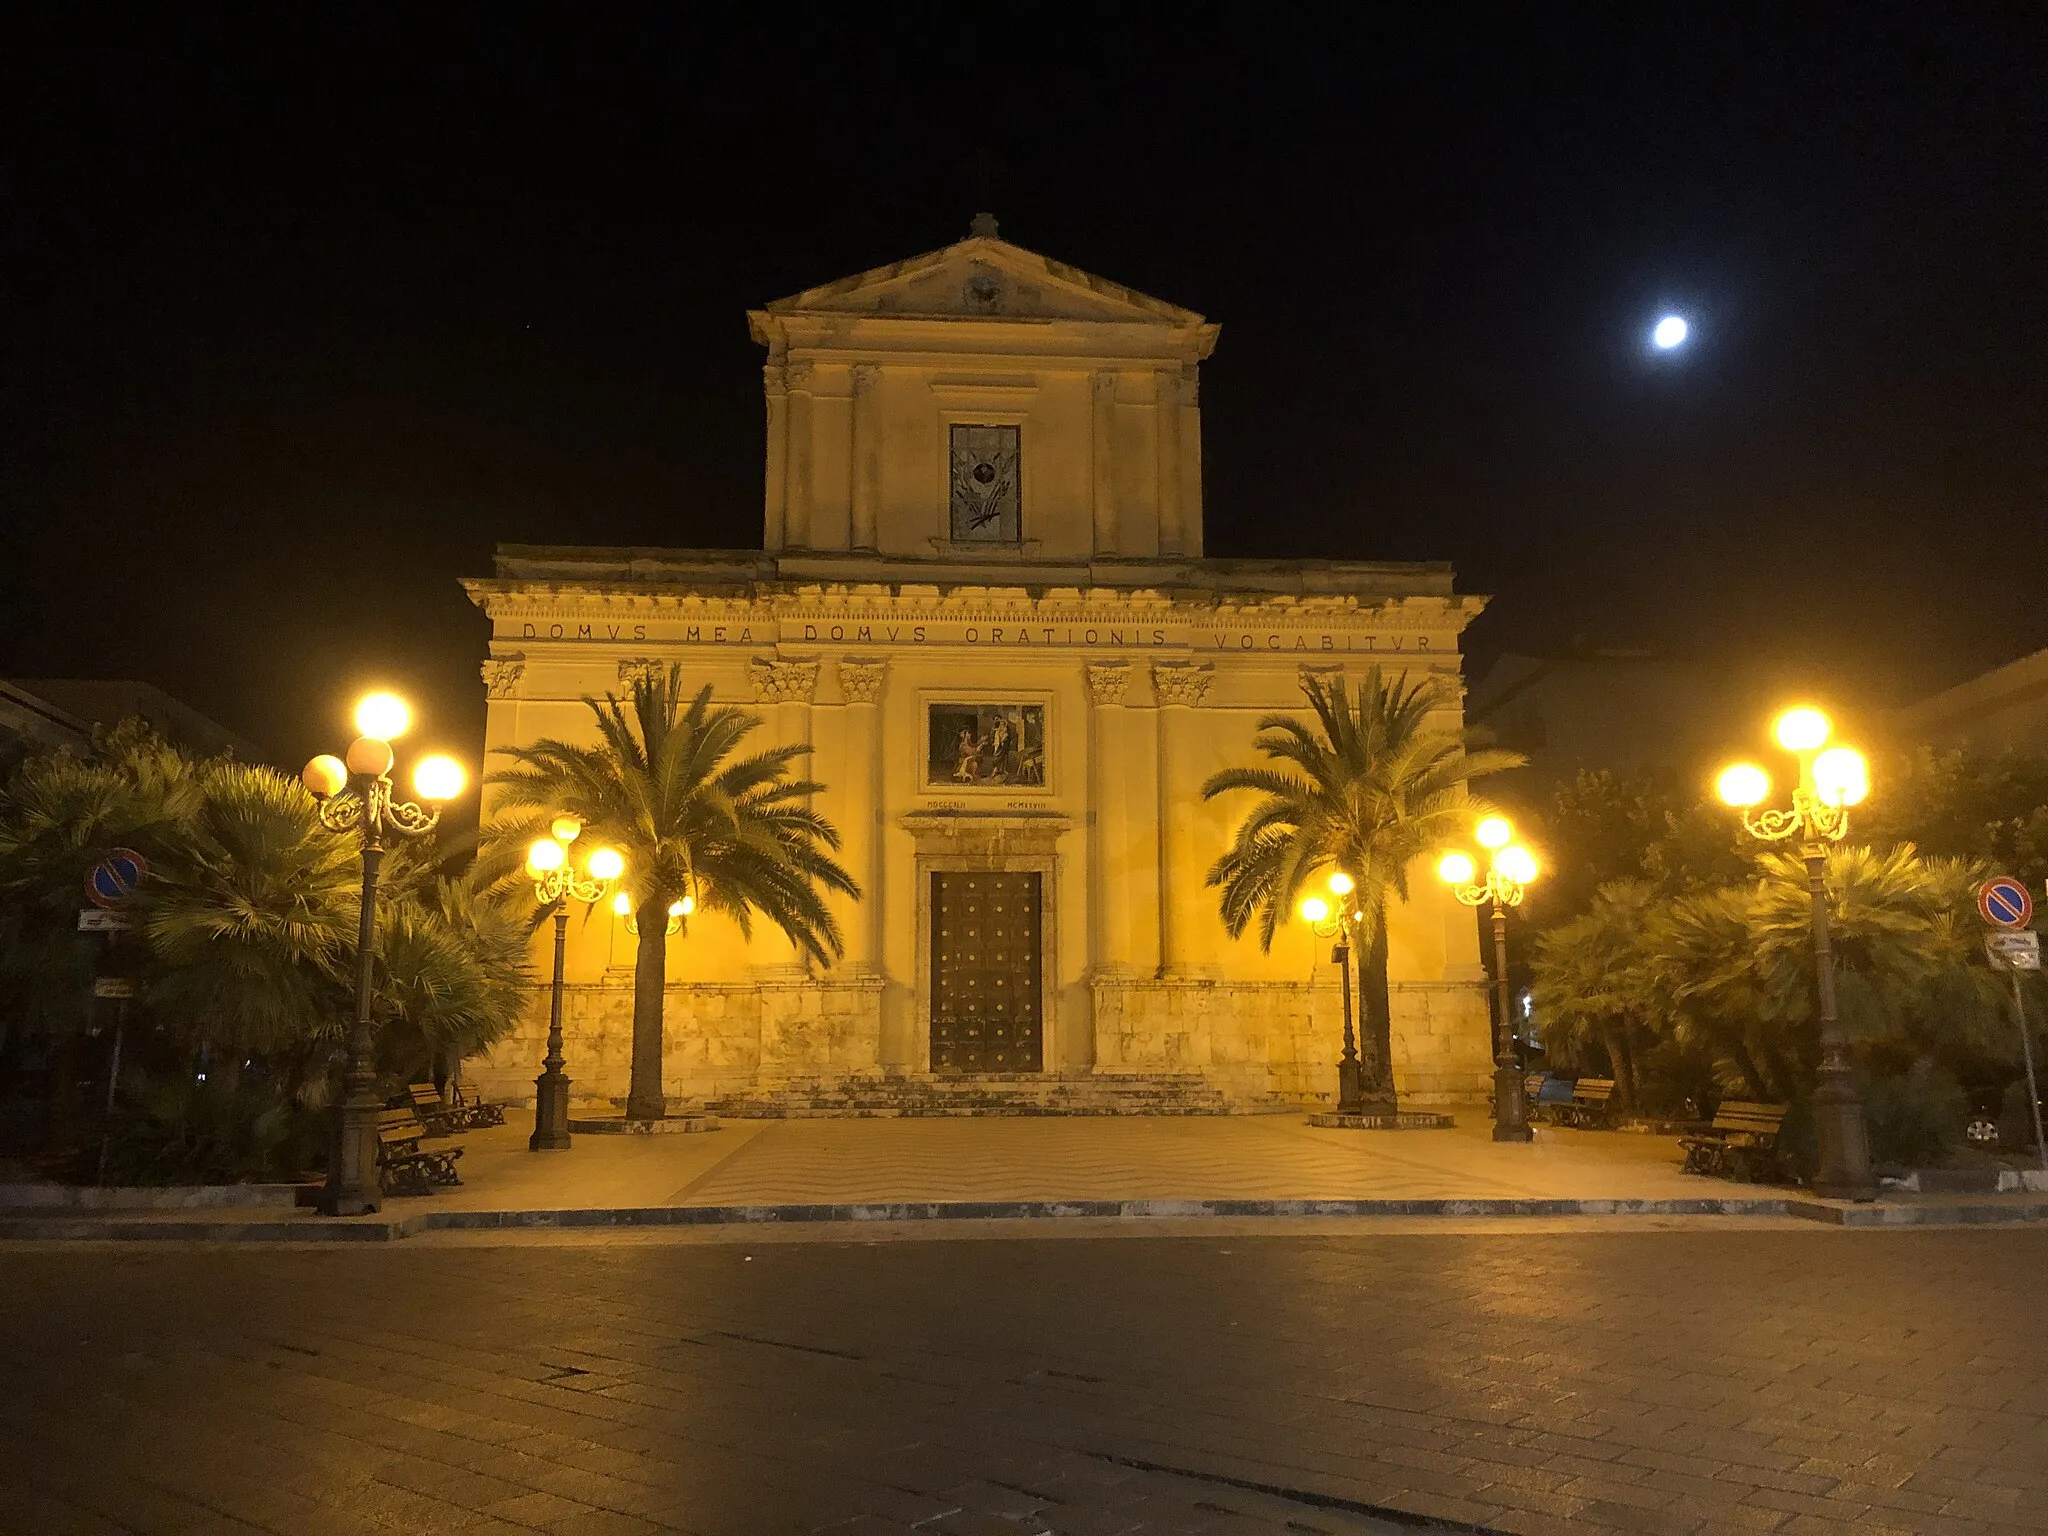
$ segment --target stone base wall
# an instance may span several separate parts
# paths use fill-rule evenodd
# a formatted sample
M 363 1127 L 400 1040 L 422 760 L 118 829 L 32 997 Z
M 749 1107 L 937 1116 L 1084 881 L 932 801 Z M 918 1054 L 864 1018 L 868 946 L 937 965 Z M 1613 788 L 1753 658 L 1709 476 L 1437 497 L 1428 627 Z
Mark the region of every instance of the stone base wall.
M 1336 1069 L 1342 1047 L 1342 995 L 1335 985 L 1183 979 L 1142 980 L 1102 979 L 1093 984 L 1097 1073 L 1199 1072 L 1239 1103 L 1276 1098 L 1305 1103 L 1334 1098 Z M 1466 983 L 1395 983 L 1391 990 L 1395 1079 L 1403 1100 L 1426 1106 L 1484 1098 L 1490 1090 L 1489 1015 L 1483 986 Z
M 1341 1042 L 1341 1000 L 1334 984 L 1106 978 L 1092 982 L 1094 1072 L 1100 1076 L 1198 1074 L 1237 1107 L 1332 1100 Z M 789 1085 L 881 1080 L 883 980 L 837 976 L 670 985 L 665 1006 L 665 1089 L 672 1104 L 776 1093 Z M 1482 984 L 1409 982 L 1391 988 L 1396 1081 L 1405 1101 L 1421 1106 L 1484 1099 L 1491 1090 L 1488 1005 Z M 564 992 L 564 1051 L 574 1107 L 591 1112 L 624 1105 L 630 1077 L 633 994 L 629 976 L 603 983 L 569 985 Z M 530 1103 L 545 1051 L 549 991 L 540 986 L 521 1026 L 463 1069 L 466 1083 L 499 1102 Z
M 683 983 L 667 986 L 664 1015 L 664 1087 L 671 1102 L 699 1101 L 744 1091 L 773 1090 L 793 1079 L 880 1077 L 882 980 L 839 977 L 824 981 L 801 977 L 726 984 Z M 633 992 L 629 976 L 621 981 L 567 986 L 564 992 L 564 1054 L 573 1107 L 587 1111 L 623 1106 L 630 1084 Z M 530 1102 L 546 1051 L 549 989 L 538 986 L 524 1021 L 483 1056 L 465 1063 L 465 1080 L 499 1102 Z

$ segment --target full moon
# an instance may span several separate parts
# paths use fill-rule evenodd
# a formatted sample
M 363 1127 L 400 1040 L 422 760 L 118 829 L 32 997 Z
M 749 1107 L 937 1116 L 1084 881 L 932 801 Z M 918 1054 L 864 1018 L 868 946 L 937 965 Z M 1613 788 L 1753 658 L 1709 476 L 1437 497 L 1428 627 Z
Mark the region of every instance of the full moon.
M 1666 315 L 1657 321 L 1651 332 L 1652 343 L 1659 349 L 1669 351 L 1681 346 L 1688 339 L 1690 328 L 1688 322 L 1679 315 Z

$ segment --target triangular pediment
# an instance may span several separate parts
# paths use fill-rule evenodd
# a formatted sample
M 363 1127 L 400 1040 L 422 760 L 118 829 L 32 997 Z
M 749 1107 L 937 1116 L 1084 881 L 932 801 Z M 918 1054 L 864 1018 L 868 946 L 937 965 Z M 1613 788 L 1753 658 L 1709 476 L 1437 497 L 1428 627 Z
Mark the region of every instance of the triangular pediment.
M 1051 320 L 1192 327 L 1204 325 L 1201 316 L 992 236 L 972 236 L 953 245 L 829 283 L 766 305 L 771 316 L 827 315 L 914 319 L 992 319 Z

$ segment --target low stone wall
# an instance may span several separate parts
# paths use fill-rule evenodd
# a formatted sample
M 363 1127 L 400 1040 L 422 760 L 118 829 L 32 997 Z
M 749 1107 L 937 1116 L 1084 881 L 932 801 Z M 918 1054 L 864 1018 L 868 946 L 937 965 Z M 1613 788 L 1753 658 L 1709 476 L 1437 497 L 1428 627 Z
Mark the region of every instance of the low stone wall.
M 1093 984 L 1097 1072 L 1200 1072 L 1237 1102 L 1276 1098 L 1308 1103 L 1333 1096 L 1342 1042 L 1342 999 L 1336 985 L 1184 979 L 1139 980 L 1103 979 Z M 1490 1081 L 1489 1021 L 1483 986 L 1464 983 L 1396 983 L 1391 990 L 1395 1078 L 1404 1100 L 1418 1104 L 1448 1104 L 1486 1097 Z
M 669 1100 L 689 1103 L 746 1090 L 774 1089 L 793 1078 L 878 1076 L 882 983 L 878 978 L 791 978 L 727 984 L 679 983 L 667 987 L 664 1014 L 664 1084 Z M 633 999 L 630 977 L 598 984 L 568 985 L 564 990 L 564 1051 L 573 1107 L 590 1111 L 623 1104 L 630 1083 Z M 465 1064 L 465 1080 L 489 1098 L 530 1103 L 546 1049 L 549 990 L 540 987 L 521 1025 L 483 1056 Z
M 1335 985 L 1195 979 L 1139 980 L 1116 978 L 1091 983 L 1097 1074 L 1199 1074 L 1237 1106 L 1330 1099 L 1341 1042 L 1341 1000 Z M 668 986 L 665 1011 L 665 1089 L 673 1105 L 776 1092 L 787 1085 L 882 1078 L 882 980 L 836 975 L 827 979 L 769 978 L 743 983 L 679 983 Z M 1405 1099 L 1420 1106 L 1484 1099 L 1491 1083 L 1485 989 L 1473 983 L 1410 983 L 1392 987 L 1396 1081 Z M 630 1081 L 632 1010 L 630 976 L 564 988 L 564 1035 L 573 1106 L 590 1112 L 623 1104 Z M 468 1084 L 500 1102 L 530 1103 L 545 1050 L 548 992 L 538 987 L 522 1026 L 464 1069 Z

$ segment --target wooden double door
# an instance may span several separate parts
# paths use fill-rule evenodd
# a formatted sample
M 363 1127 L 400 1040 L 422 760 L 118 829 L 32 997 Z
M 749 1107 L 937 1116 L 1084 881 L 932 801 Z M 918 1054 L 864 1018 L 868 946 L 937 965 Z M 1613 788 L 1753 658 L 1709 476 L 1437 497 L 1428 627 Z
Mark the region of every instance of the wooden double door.
M 940 871 L 931 873 L 931 1069 L 937 1073 L 1035 1073 L 1043 1070 L 1041 874 L 1036 872 Z

